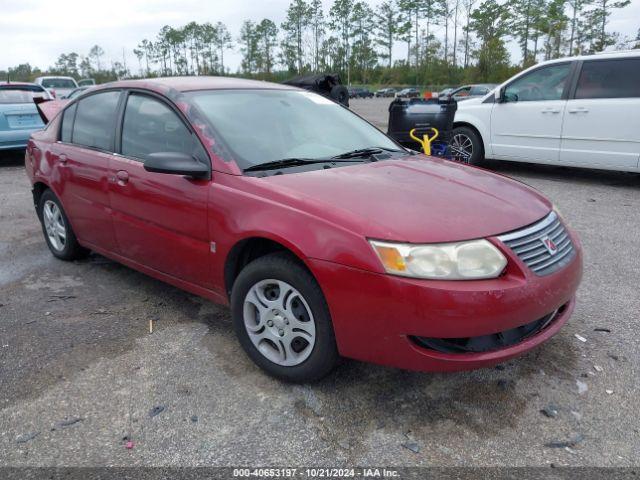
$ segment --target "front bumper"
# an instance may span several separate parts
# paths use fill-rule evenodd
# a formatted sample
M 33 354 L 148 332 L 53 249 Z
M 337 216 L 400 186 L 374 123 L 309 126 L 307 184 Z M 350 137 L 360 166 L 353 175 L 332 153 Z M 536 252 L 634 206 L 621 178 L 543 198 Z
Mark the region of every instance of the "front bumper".
M 339 351 L 344 357 L 411 370 L 434 371 L 450 371 L 471 369 L 494 365 L 528 351 L 556 334 L 572 313 L 575 302 L 575 294 L 582 276 L 582 254 L 578 240 L 572 235 L 577 254 L 568 265 L 551 275 L 537 276 L 503 245 L 499 246 L 510 260 L 504 275 L 496 279 L 472 281 L 441 281 L 419 280 L 369 272 L 322 260 L 310 259 L 309 263 L 324 292 L 331 313 Z M 487 336 L 523 327 L 556 311 L 559 311 L 549 323 L 517 343 L 489 351 L 462 353 L 447 353 L 422 346 L 415 337 L 446 339 Z

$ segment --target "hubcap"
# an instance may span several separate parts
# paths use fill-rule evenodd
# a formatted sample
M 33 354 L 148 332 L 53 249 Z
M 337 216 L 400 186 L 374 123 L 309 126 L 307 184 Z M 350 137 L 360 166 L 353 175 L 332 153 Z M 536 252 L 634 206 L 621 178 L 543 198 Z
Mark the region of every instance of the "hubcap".
M 449 147 L 452 154 L 453 160 L 459 161 L 465 163 L 469 163 L 471 158 L 473 154 L 473 144 L 470 138 L 466 135 L 459 133 L 454 135 L 450 143 Z
M 299 291 L 287 283 L 279 280 L 269 279 L 256 283 L 248 292 L 244 301 L 243 315 L 245 328 L 253 344 L 264 357 L 278 365 L 287 366 L 295 366 L 305 361 L 312 352 L 315 341 L 316 332 L 314 319 L 308 304 Z
M 43 212 L 43 219 L 45 230 L 51 246 L 57 251 L 61 251 L 64 250 L 66 243 L 66 237 L 67 233 L 63 217 L 60 209 L 57 204 L 50 200 L 47 200 L 44 205 Z

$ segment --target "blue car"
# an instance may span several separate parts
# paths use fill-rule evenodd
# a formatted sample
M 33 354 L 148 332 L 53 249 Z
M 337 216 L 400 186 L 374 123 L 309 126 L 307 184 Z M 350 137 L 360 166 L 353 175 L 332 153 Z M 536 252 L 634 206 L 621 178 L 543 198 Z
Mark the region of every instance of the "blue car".
M 43 128 L 44 124 L 37 110 L 34 98 L 39 97 L 46 99 L 51 99 L 51 95 L 42 87 L 36 84 L 28 83 L 0 82 L 0 150 L 19 149 L 25 148 L 32 132 Z

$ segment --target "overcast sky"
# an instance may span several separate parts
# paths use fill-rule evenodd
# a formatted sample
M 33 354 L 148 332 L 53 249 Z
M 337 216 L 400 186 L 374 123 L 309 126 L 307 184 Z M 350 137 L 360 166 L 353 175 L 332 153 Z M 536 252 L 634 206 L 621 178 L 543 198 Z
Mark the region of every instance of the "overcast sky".
M 257 20 L 269 17 L 279 25 L 283 20 L 290 0 L 111 0 L 96 2 L 89 0 L 0 0 L 0 70 L 26 62 L 43 69 L 54 64 L 59 54 L 74 51 L 85 56 L 92 45 L 99 44 L 105 50 L 107 58 L 121 61 L 124 47 L 128 65 L 133 71 L 138 65 L 132 51 L 143 38 L 153 39 L 163 25 L 180 26 L 194 20 L 198 22 L 211 22 L 222 21 L 229 27 L 235 40 L 238 34 L 242 21 L 246 19 Z M 608 31 L 618 31 L 633 38 L 640 27 L 640 0 L 632 0 L 631 5 L 613 15 L 608 27 Z M 225 62 L 234 72 L 237 68 L 240 60 L 239 52 L 229 52 L 225 57 Z M 398 43 L 396 56 L 405 56 L 404 46 Z M 333 1 L 323 0 L 326 12 Z M 513 60 L 517 60 L 517 48 L 512 46 Z M 367 0 L 370 5 L 377 5 L 382 0 Z

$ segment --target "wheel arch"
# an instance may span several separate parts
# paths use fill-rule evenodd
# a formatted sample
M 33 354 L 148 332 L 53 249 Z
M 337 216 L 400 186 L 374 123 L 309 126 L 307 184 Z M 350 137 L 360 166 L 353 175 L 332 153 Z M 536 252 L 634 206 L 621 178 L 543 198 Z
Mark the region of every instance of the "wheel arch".
M 480 139 L 482 150 L 483 155 L 486 155 L 487 151 L 487 146 L 488 144 L 479 128 L 472 124 L 466 121 L 454 121 L 453 128 L 464 127 L 468 128 L 472 130 L 477 134 L 479 139 Z
M 34 204 L 37 210 L 37 208 L 43 193 L 47 190 L 52 188 L 47 184 L 39 180 L 33 184 L 32 188 L 32 192 Z
M 283 239 L 277 238 L 271 238 L 265 235 L 254 235 L 242 239 L 236 242 L 229 251 L 225 259 L 224 268 L 224 274 L 225 292 L 230 297 L 234 283 L 242 269 L 252 261 L 269 254 L 279 252 L 288 253 L 297 260 L 306 269 L 315 277 L 304 259 L 305 258 L 301 251 L 295 246 Z

